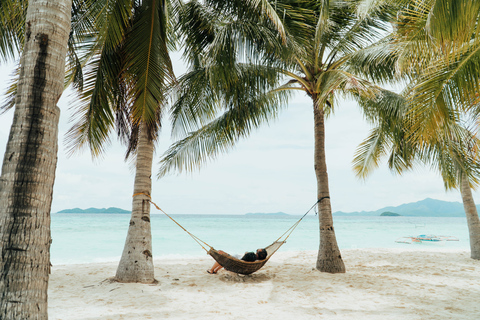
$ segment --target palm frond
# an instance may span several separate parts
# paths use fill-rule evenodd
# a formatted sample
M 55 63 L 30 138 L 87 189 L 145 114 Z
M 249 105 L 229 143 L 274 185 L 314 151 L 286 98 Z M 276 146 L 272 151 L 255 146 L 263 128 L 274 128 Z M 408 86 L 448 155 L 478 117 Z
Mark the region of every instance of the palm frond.
M 334 6 L 331 7 L 331 18 L 332 27 L 330 32 L 323 41 L 329 43 L 330 52 L 326 60 L 331 64 L 335 60 L 365 47 L 377 41 L 383 37 L 382 32 L 387 32 L 389 28 L 389 22 L 393 20 L 392 11 L 389 7 L 385 5 L 386 1 L 380 1 L 377 5 L 372 7 L 369 12 L 362 12 L 361 16 L 357 15 L 356 5 L 362 4 L 362 1 L 355 1 L 355 5 L 339 2 Z M 380 11 L 378 6 L 386 8 Z
M 14 59 L 14 58 L 18 57 L 23 47 L 25 30 L 25 20 L 28 1 L 24 1 L 2 0 L 0 3 L 0 57 L 4 60 Z
M 268 24 L 272 25 L 281 38 L 284 44 L 286 40 L 286 34 L 282 17 L 283 12 L 282 8 L 279 8 L 276 3 L 272 3 L 267 0 L 208 0 L 204 3 L 209 7 L 213 9 L 218 13 L 222 12 L 227 15 L 234 16 L 239 20 L 255 20 L 262 24 Z
M 361 96 L 365 98 L 374 100 L 381 91 L 379 87 L 362 78 L 358 77 L 355 75 L 342 70 L 336 69 L 338 70 L 330 70 L 322 73 L 318 78 L 314 89 L 317 94 L 319 104 L 325 104 L 331 94 L 335 94 L 355 96 Z
M 286 34 L 282 19 L 279 16 L 276 8 L 267 0 L 247 0 L 247 2 L 250 2 L 253 8 L 260 11 L 261 16 L 267 17 L 272 23 L 275 27 L 278 33 L 282 39 L 283 44 L 287 43 L 286 42 Z
M 165 103 L 167 82 L 174 79 L 173 69 L 166 45 L 166 21 L 162 18 L 165 8 L 164 3 L 159 3 L 155 1 L 150 2 L 146 1 L 137 11 L 131 32 L 127 36 L 125 42 L 125 49 L 126 59 L 125 63 L 126 77 L 125 81 L 130 83 L 131 87 L 128 88 L 134 98 L 132 108 L 132 116 L 134 122 L 142 121 L 150 126 L 158 122 L 158 115 L 159 107 Z M 154 130 L 149 134 L 153 134 Z
M 0 106 L 0 115 L 15 107 L 15 102 L 17 91 L 17 87 L 18 81 L 20 74 L 21 66 L 17 65 L 15 69 L 11 74 L 7 89 L 4 96 L 4 100 L 3 100 L 1 105 Z
M 77 119 L 74 124 L 67 133 L 65 139 L 69 155 L 71 155 L 80 150 L 88 144 L 93 157 L 97 157 L 104 152 L 110 141 L 109 135 L 114 125 L 114 115 L 113 106 L 120 101 L 125 98 L 125 93 L 120 91 L 121 86 L 118 82 L 121 65 L 120 55 L 105 52 L 97 56 L 87 65 L 87 69 L 94 71 L 86 73 L 84 89 L 71 119 Z
M 416 145 L 407 139 L 407 127 L 405 126 L 408 107 L 408 101 L 403 96 L 387 90 L 381 90 L 378 94 L 376 99 L 366 99 L 360 96 L 355 96 L 363 110 L 366 117 L 371 123 L 375 125 L 369 138 L 364 141 L 357 149 L 354 161 L 354 168 L 358 176 L 365 178 L 372 170 L 378 166 L 381 157 L 386 156 L 389 151 L 388 165 L 390 169 L 398 174 L 400 174 L 406 170 L 411 169 L 415 162 L 416 151 Z
M 391 37 L 387 36 L 374 44 L 363 49 L 358 50 L 350 54 L 346 57 L 346 61 L 343 67 L 349 73 L 360 74 L 378 84 L 391 84 L 392 82 L 402 80 L 407 75 L 398 73 L 397 67 L 398 55 L 402 48 L 399 44 L 393 43 Z
M 480 2 L 468 0 L 436 0 L 429 11 L 428 20 L 428 31 L 438 42 L 444 44 L 454 42 L 462 44 L 471 40 L 472 34 L 476 33 L 477 24 L 480 14 Z
M 225 152 L 232 148 L 239 139 L 247 137 L 253 129 L 257 128 L 262 124 L 270 120 L 275 118 L 286 98 L 286 93 L 282 91 L 280 92 L 271 92 L 254 97 L 249 101 L 245 101 L 241 104 L 229 107 L 224 113 L 217 118 L 196 131 L 191 133 L 185 138 L 173 144 L 162 157 L 161 165 L 158 176 L 163 176 L 170 172 L 177 170 L 178 172 L 187 171 L 192 171 L 199 168 L 206 160 L 216 158 L 220 153 Z
M 196 130 L 210 121 L 221 111 L 235 104 L 241 104 L 241 101 L 249 101 L 251 97 L 271 89 L 279 82 L 279 73 L 277 69 L 266 66 L 251 64 L 237 64 L 234 68 L 227 70 L 222 66 L 197 67 L 180 78 L 175 90 L 175 102 L 172 110 L 172 132 L 175 137 L 183 136 L 189 132 Z M 190 88 L 196 88 L 194 91 Z
M 90 7 L 92 12 L 97 13 L 94 16 L 95 26 L 97 31 L 96 38 L 99 47 L 101 47 L 108 51 L 116 51 L 118 46 L 123 42 L 126 32 L 129 27 L 134 10 L 134 1 L 128 0 L 117 0 L 115 1 L 95 1 L 90 5 L 100 6 L 98 7 Z
M 414 86 L 410 89 L 409 96 L 416 106 L 413 110 L 415 116 L 424 120 L 418 122 L 417 131 L 419 136 L 426 133 L 435 131 L 435 126 L 440 126 L 444 120 L 449 118 L 458 119 L 460 110 L 464 111 L 470 109 L 476 99 L 477 85 L 480 81 L 478 73 L 480 59 L 480 47 L 476 48 L 471 48 L 472 50 L 469 54 L 460 56 L 458 60 L 454 63 L 447 64 L 440 58 L 430 64 L 430 68 L 426 69 L 421 77 L 417 79 Z M 422 134 L 421 127 L 425 130 Z
M 382 156 L 386 155 L 386 150 L 388 147 L 387 141 L 384 131 L 378 128 L 375 128 L 371 130 L 369 137 L 362 142 L 357 148 L 352 162 L 354 173 L 355 171 L 356 176 L 365 179 L 374 169 L 378 168 Z
M 480 171 L 479 161 L 479 141 L 473 132 L 457 123 L 443 127 L 440 132 L 427 143 L 429 144 L 424 144 L 419 154 L 425 163 L 429 164 L 441 174 L 446 189 L 458 188 L 458 182 L 461 175 L 465 174 L 474 187 L 477 184 Z

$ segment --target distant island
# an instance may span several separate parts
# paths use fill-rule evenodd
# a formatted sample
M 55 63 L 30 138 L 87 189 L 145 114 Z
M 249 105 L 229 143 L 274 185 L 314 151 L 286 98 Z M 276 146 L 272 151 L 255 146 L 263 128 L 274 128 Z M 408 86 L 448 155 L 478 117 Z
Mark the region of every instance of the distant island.
M 131 212 L 132 211 L 125 210 L 118 208 L 114 207 L 111 207 L 107 208 L 97 208 L 79 209 L 81 208 L 65 209 L 57 212 L 60 213 L 78 213 L 95 214 L 99 213 L 106 214 L 130 214 Z
M 400 214 L 392 212 L 387 212 L 389 211 L 381 213 L 380 217 L 381 216 L 401 216 Z
M 450 202 L 428 198 L 417 202 L 400 205 L 396 207 L 387 207 L 372 211 L 350 212 L 350 213 L 338 211 L 333 213 L 334 216 L 379 216 L 384 214 L 382 213 L 395 213 L 402 216 L 429 217 L 465 217 L 465 213 L 462 202 Z M 480 210 L 480 206 L 477 206 L 477 210 Z

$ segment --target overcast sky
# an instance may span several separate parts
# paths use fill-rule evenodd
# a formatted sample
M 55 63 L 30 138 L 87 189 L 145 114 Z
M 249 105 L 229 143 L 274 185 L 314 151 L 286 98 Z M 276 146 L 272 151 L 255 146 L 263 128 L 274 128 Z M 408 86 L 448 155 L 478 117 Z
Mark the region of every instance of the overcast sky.
M 242 214 L 252 212 L 284 212 L 290 214 L 304 214 L 316 200 L 316 184 L 313 166 L 313 114 L 311 102 L 304 94 L 296 94 L 277 120 L 252 133 L 251 137 L 241 141 L 234 150 L 205 165 L 199 172 L 170 176 L 156 180 L 160 156 L 171 143 L 169 129 L 163 130 L 154 163 L 152 199 L 166 212 L 172 214 Z M 326 148 L 332 207 L 333 212 L 340 211 L 346 212 L 375 210 L 388 206 L 395 206 L 428 198 L 461 202 L 460 194 L 456 190 L 445 192 L 440 175 L 423 167 L 398 177 L 387 170 L 385 163 L 365 181 L 357 179 L 352 170 L 352 160 L 356 147 L 368 134 L 369 128 L 355 103 L 351 101 L 340 101 L 336 113 L 327 121 Z M 72 98 L 65 93 L 59 103 L 61 110 L 58 160 L 52 208 L 52 212 L 78 207 L 83 209 L 91 207 L 103 208 L 114 207 L 131 210 L 134 174 L 131 164 L 124 162 L 125 148 L 117 142 L 116 137 L 103 158 L 93 161 L 88 151 L 71 157 L 66 156 L 64 136 L 70 125 Z M 14 110 L 0 116 L 0 151 L 4 155 Z M 0 93 L 2 97 L 13 65 L 0 65 Z M 182 65 L 176 64 L 176 72 L 183 72 Z M 473 194 L 478 204 L 478 193 Z M 156 213 L 156 209 L 152 207 L 152 213 Z

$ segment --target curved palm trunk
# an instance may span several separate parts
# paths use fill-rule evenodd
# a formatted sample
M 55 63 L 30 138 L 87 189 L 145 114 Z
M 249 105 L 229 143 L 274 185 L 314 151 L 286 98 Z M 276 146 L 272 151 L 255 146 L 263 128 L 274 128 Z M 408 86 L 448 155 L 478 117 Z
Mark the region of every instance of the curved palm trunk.
M 63 85 L 68 36 L 70 31 L 71 0 L 57 1 L 47 0 L 29 1 L 26 19 L 26 30 L 24 51 L 21 58 L 21 71 L 17 91 L 14 117 L 3 162 L 0 188 L 0 319 L 47 319 L 47 293 L 50 268 L 50 214 L 57 159 L 58 126 L 60 111 L 56 104 L 63 91 Z
M 132 214 L 123 253 L 117 270 L 115 279 L 120 282 L 130 282 L 151 283 L 155 281 L 154 276 L 154 269 L 152 255 L 152 246 L 150 216 L 150 198 L 140 193 L 151 194 L 151 177 L 154 147 L 154 143 L 148 138 L 146 126 L 142 124 L 140 129 L 136 163 L 136 173 L 134 185 L 134 196 L 132 202 Z
M 468 225 L 471 251 L 471 258 L 474 259 L 480 260 L 480 221 L 476 207 L 472 195 L 471 189 L 467 178 L 462 174 L 460 188 L 463 203 Z
M 325 130 L 324 113 L 322 108 L 315 105 L 316 98 L 312 97 L 314 101 L 314 132 L 315 142 L 314 165 L 317 181 L 317 199 L 321 200 L 318 202 L 320 237 L 320 242 L 316 266 L 319 271 L 333 273 L 344 273 L 346 270 L 338 247 L 334 230 L 328 182 L 328 176 L 326 163 L 325 144 Z

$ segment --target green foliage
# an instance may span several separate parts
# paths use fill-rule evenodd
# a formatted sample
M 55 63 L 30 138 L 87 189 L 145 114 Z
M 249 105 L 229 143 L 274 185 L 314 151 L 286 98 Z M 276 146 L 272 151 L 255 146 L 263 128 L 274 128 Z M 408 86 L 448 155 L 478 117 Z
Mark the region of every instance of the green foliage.
M 165 1 L 145 1 L 139 2 L 123 0 L 113 1 L 101 1 L 96 4 L 98 14 L 94 26 L 83 33 L 82 52 L 88 53 L 83 56 L 86 73 L 84 84 L 77 86 L 81 89 L 79 103 L 74 116 L 77 120 L 69 131 L 66 139 L 71 153 L 88 144 L 93 156 L 98 156 L 104 152 L 109 143 L 112 130 L 116 127 L 118 136 L 128 145 L 127 156 L 135 153 L 139 127 L 142 122 L 147 125 L 149 138 L 155 141 L 161 124 L 162 111 L 166 103 L 167 86 L 174 81 L 173 69 L 168 52 L 173 36 L 167 36 L 172 25 L 167 10 L 174 11 L 174 7 Z
M 291 90 L 301 90 L 312 98 L 313 105 L 328 114 L 333 114 L 336 96 L 348 96 L 365 101 L 377 101 L 385 91 L 370 81 L 387 82 L 394 78 L 393 52 L 385 40 L 377 43 L 388 30 L 390 21 L 395 17 L 396 9 L 389 1 L 329 1 L 279 0 L 269 6 L 261 1 L 247 1 L 241 4 L 235 1 L 211 1 L 204 4 L 194 1 L 190 2 L 179 15 L 188 21 L 181 30 L 182 39 L 185 39 L 185 55 L 191 68 L 175 88 L 175 102 L 173 110 L 173 134 L 181 139 L 166 152 L 162 160 L 159 177 L 175 170 L 193 170 L 209 159 L 214 158 L 220 153 L 231 149 L 240 138 L 247 137 L 253 129 L 275 118 L 280 108 L 284 106 Z M 381 104 L 370 105 L 362 104 L 366 109 L 385 106 Z
M 441 173 L 447 189 L 458 187 L 461 177 L 465 174 L 473 187 L 477 184 L 480 171 L 478 157 L 479 141 L 476 135 L 478 112 L 479 55 L 478 18 L 480 10 L 479 2 L 442 0 L 422 1 L 413 0 L 398 14 L 399 18 L 392 39 L 396 54 L 394 64 L 400 78 L 412 79 L 402 93 L 404 99 L 398 99 L 400 113 L 393 114 L 389 117 L 378 117 L 379 121 L 369 137 L 359 146 L 354 162 L 356 174 L 364 178 L 374 168 L 378 166 L 380 158 L 390 152 L 389 167 L 398 173 L 411 168 L 417 163 L 425 163 Z
M 25 19 L 28 1 L 1 0 L 0 3 L 0 59 L 5 60 L 17 57 L 23 46 L 25 32 L 24 31 Z

